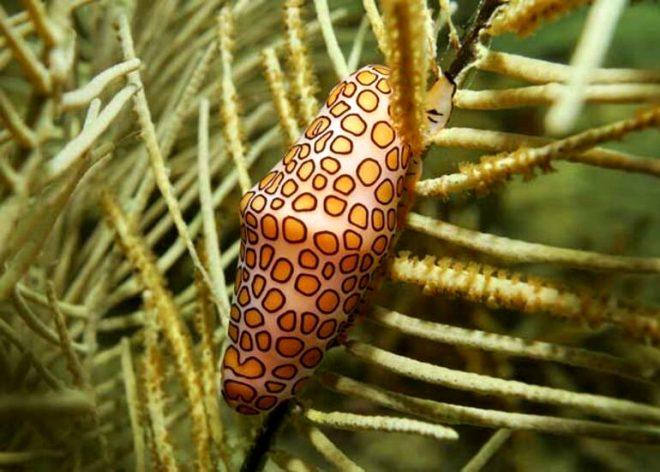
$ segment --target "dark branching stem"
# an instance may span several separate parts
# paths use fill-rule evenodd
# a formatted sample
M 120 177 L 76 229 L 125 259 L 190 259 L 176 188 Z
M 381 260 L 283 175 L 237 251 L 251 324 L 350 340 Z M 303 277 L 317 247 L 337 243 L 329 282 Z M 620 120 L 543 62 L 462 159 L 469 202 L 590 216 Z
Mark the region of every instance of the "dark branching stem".
M 293 400 L 287 400 L 276 407 L 265 418 L 257 435 L 240 468 L 240 472 L 259 472 L 263 469 L 269 449 L 270 449 L 276 435 L 279 430 L 288 416 L 293 404 Z
M 447 71 L 446 75 L 453 81 L 467 68 L 471 66 L 476 58 L 477 52 L 477 46 L 483 39 L 483 30 L 488 27 L 495 12 L 501 5 L 505 4 L 509 0 L 481 0 L 475 19 L 461 42 L 461 46 L 454 60 Z

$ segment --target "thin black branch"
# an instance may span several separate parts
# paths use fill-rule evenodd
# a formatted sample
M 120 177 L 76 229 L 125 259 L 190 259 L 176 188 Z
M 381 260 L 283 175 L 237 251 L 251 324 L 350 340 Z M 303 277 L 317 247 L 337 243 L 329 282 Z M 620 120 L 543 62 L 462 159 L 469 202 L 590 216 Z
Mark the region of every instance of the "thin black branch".
M 263 468 L 266 460 L 267 454 L 270 449 L 276 435 L 283 424 L 291 409 L 293 404 L 293 400 L 288 400 L 275 407 L 264 420 L 258 433 L 240 468 L 240 472 L 260 472 Z
M 470 28 L 461 41 L 461 46 L 454 60 L 450 66 L 446 74 L 450 80 L 455 81 L 460 74 L 474 63 L 477 53 L 477 45 L 481 42 L 487 40 L 487 36 L 483 30 L 489 26 L 492 17 L 497 9 L 509 0 L 482 0 L 479 6 L 477 15 Z

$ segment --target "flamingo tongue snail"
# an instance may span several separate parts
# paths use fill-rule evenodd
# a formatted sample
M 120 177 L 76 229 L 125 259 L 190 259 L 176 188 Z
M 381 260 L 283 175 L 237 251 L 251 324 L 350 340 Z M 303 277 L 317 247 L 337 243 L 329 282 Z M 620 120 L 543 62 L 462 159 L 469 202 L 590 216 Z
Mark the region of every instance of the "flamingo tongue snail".
M 388 80 L 389 69 L 379 64 L 362 68 L 334 87 L 318 115 L 277 165 L 240 200 L 241 245 L 228 333 L 230 341 L 222 362 L 222 393 L 227 403 L 242 414 L 255 414 L 271 409 L 282 401 L 295 396 L 320 363 L 326 351 L 349 324 L 394 240 L 411 182 L 419 175 L 419 160 L 399 138 L 390 115 L 391 88 Z M 427 93 L 427 114 L 430 133 L 444 126 L 449 116 L 454 85 L 440 73 L 439 79 Z

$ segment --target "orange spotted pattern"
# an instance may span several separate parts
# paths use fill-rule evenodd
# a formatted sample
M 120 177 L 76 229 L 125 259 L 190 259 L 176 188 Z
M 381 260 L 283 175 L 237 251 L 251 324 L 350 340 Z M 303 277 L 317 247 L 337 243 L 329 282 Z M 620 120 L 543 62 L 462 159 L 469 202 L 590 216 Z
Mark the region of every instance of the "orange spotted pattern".
M 240 208 L 242 241 L 228 335 L 231 341 L 222 363 L 222 393 L 227 402 L 240 413 L 256 414 L 270 409 L 283 400 L 295 396 L 322 360 L 326 351 L 351 322 L 363 300 L 378 267 L 386 257 L 399 223 L 397 216 L 406 192 L 406 181 L 417 169 L 408 147 L 402 145 L 393 126 L 389 111 L 391 91 L 386 66 L 366 66 L 335 86 L 316 118 L 278 164 L 241 199 Z

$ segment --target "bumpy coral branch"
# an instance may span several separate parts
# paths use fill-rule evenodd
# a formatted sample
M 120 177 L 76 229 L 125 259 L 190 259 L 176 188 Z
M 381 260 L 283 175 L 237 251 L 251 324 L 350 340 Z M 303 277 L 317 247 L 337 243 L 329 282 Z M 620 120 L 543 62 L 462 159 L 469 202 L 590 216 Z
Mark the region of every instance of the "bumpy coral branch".
M 201 348 L 201 375 L 205 407 L 208 418 L 210 433 L 212 440 L 225 462 L 227 461 L 227 446 L 225 442 L 223 427 L 218 400 L 218 385 L 217 362 L 213 337 L 215 329 L 214 314 L 209 291 L 197 275 L 196 279 L 197 295 L 197 311 L 194 318 L 196 330 L 201 339 L 199 344 Z
M 429 138 L 430 142 L 439 146 L 448 147 L 456 147 L 466 149 L 477 149 L 489 152 L 515 151 L 523 147 L 537 147 L 551 143 L 552 139 L 536 136 L 480 129 L 454 127 L 443 129 Z M 660 160 L 632 155 L 618 151 L 597 147 L 580 153 L 568 153 L 557 156 L 558 159 L 590 165 L 629 172 L 635 172 L 660 177 Z
M 164 278 L 153 263 L 153 257 L 139 237 L 134 234 L 128 222 L 115 201 L 106 193 L 102 199 L 103 208 L 111 224 L 117 233 L 119 243 L 139 276 L 141 284 L 149 297 L 149 303 L 158 316 L 158 323 L 164 333 L 175 359 L 179 378 L 187 397 L 194 432 L 193 436 L 197 451 L 198 459 L 201 465 L 207 464 L 210 468 L 208 449 L 209 433 L 203 398 L 201 381 L 192 351 L 190 334 L 180 317 L 171 295 L 166 286 Z
M 455 430 L 439 425 L 417 421 L 406 418 L 387 416 L 375 416 L 361 415 L 344 412 L 325 412 L 313 409 L 309 409 L 304 412 L 305 417 L 314 423 L 325 426 L 352 431 L 368 431 L 397 432 L 410 433 L 434 438 L 438 440 L 454 440 L 458 439 L 458 435 Z
M 556 141 L 541 147 L 530 149 L 521 149 L 510 154 L 482 159 L 482 163 L 475 165 L 465 165 L 461 172 L 418 182 L 415 189 L 418 195 L 425 196 L 448 196 L 453 193 L 473 189 L 484 191 L 494 184 L 504 181 L 514 174 L 519 173 L 529 175 L 534 167 L 547 165 L 550 161 L 563 155 L 581 152 L 603 142 L 621 138 L 628 133 L 659 125 L 660 117 L 660 107 L 656 107 L 651 110 L 639 113 L 635 117 L 597 128 L 591 129 L 562 140 Z
M 221 112 L 224 136 L 227 147 L 237 169 L 241 192 L 245 193 L 250 189 L 251 183 L 245 160 L 245 149 L 241 135 L 238 97 L 232 77 L 232 49 L 233 19 L 229 7 L 224 7 L 218 18 L 218 29 L 222 68 L 222 83 Z
M 373 33 L 376 39 L 380 51 L 385 55 L 389 54 L 388 49 L 388 44 L 383 20 L 378 10 L 375 0 L 363 0 L 363 5 Z
M 476 67 L 483 70 L 497 73 L 539 84 L 555 82 L 569 82 L 572 74 L 571 66 L 513 54 L 490 50 L 483 48 L 480 53 Z M 624 83 L 628 82 L 635 83 L 660 83 L 660 71 L 656 70 L 601 68 L 595 68 L 590 74 L 589 83 Z
M 389 391 L 339 375 L 325 372 L 321 377 L 323 384 L 332 389 L 344 394 L 358 397 L 406 414 L 411 414 L 432 420 L 455 424 L 467 424 L 482 427 L 532 431 L 561 435 L 593 437 L 635 443 L 660 444 L 660 428 L 636 425 L 615 425 L 607 423 L 493 410 L 457 405 L 414 397 Z
M 629 272 L 650 273 L 660 273 L 660 258 L 626 257 L 550 246 L 506 238 L 463 228 L 415 213 L 408 214 L 407 226 L 412 229 L 438 238 L 445 241 L 505 260 L 508 263 L 544 263 L 559 264 L 587 270 Z
M 211 67 L 212 63 L 216 56 L 216 52 L 218 47 L 217 42 L 213 41 L 206 48 L 195 66 L 178 101 L 171 111 L 165 114 L 164 120 L 159 128 L 159 134 L 161 150 L 164 156 L 169 156 L 183 125 L 187 114 L 187 110 L 191 103 L 194 103 L 195 98 L 208 74 Z
M 164 377 L 164 367 L 162 361 L 162 354 L 158 345 L 158 328 L 156 318 L 155 307 L 151 306 L 146 306 L 147 318 L 147 324 L 144 335 L 145 345 L 145 352 L 143 369 L 144 375 L 144 387 L 147 411 L 151 425 L 152 435 L 150 442 L 152 453 L 159 467 L 169 472 L 177 471 L 178 467 L 169 431 L 166 423 L 164 410 L 165 404 L 163 387 Z M 145 305 L 153 304 L 151 293 L 145 293 Z
M 452 19 L 453 14 L 457 8 L 457 4 L 448 0 L 439 0 L 438 2 L 440 9 L 438 15 L 436 28 L 439 32 L 445 22 L 448 28 L 448 34 L 449 44 L 457 51 L 460 47 L 460 41 L 456 27 Z
M 529 35 L 539 27 L 543 21 L 551 21 L 588 2 L 588 0 L 510 0 L 506 6 L 494 19 L 488 30 L 489 34 L 494 36 L 509 32 L 515 33 L 521 36 Z
M 587 292 L 572 291 L 546 281 L 529 277 L 525 279 L 519 274 L 509 274 L 502 270 L 471 262 L 467 264 L 448 258 L 437 261 L 432 257 L 426 257 L 422 260 L 410 257 L 408 253 L 402 253 L 391 263 L 390 272 L 393 279 L 422 286 L 430 294 L 440 293 L 462 298 L 479 303 L 487 303 L 490 307 L 514 309 L 526 313 L 534 313 L 545 312 L 557 317 L 598 327 L 604 324 L 613 324 L 619 326 L 632 337 L 656 343 L 660 341 L 660 322 L 654 312 L 637 307 L 629 306 L 612 297 L 596 296 Z
M 173 189 L 168 177 L 163 155 L 157 141 L 155 128 L 151 116 L 139 71 L 134 71 L 128 74 L 129 82 L 137 86 L 138 90 L 134 97 L 135 110 L 142 132 L 142 138 L 145 144 L 157 185 L 166 203 L 177 231 L 185 244 L 195 265 L 213 292 L 213 286 L 208 275 L 204 269 L 198 256 L 184 220 L 178 203 L 173 194 Z M 120 14 L 118 20 L 118 26 L 122 49 L 125 60 L 135 59 L 135 52 L 128 22 L 124 14 Z M 215 292 L 214 296 L 219 297 Z
M 425 321 L 382 308 L 377 306 L 370 315 L 369 319 L 383 325 L 397 330 L 403 333 L 435 341 L 468 348 L 473 348 L 565 364 L 600 371 L 635 380 L 654 381 L 658 376 L 657 369 L 646 367 L 640 364 L 607 354 L 583 349 L 531 340 L 509 336 Z
M 267 48 L 262 51 L 263 55 L 263 61 L 265 73 L 273 99 L 279 118 L 282 129 L 286 136 L 288 145 L 292 144 L 298 139 L 299 131 L 292 106 L 287 96 L 287 91 L 285 87 L 285 79 L 278 59 L 274 48 Z
M 660 408 L 631 401 L 591 394 L 579 393 L 548 387 L 534 385 L 451 369 L 404 357 L 364 343 L 350 342 L 345 346 L 349 352 L 358 358 L 402 375 L 437 385 L 482 394 L 516 398 L 534 402 L 563 406 L 570 406 L 585 412 L 608 418 L 623 419 L 651 424 L 660 424 Z
M 424 147 L 424 136 L 427 123 L 424 106 L 426 90 L 426 76 L 428 69 L 428 53 L 425 35 L 418 33 L 425 30 L 425 5 L 420 1 L 387 0 L 384 4 L 384 13 L 387 48 L 386 62 L 392 70 L 390 80 L 393 92 L 391 103 L 393 119 L 404 143 L 410 145 L 414 156 L 420 155 Z
M 301 7 L 301 0 L 287 0 L 284 9 L 284 16 L 286 28 L 286 49 L 292 74 L 292 86 L 297 98 L 298 114 L 298 121 L 301 126 L 305 126 L 312 121 L 318 110 L 319 106 L 314 94 L 316 90 L 316 81 L 306 47 L 305 32 L 303 27 Z

